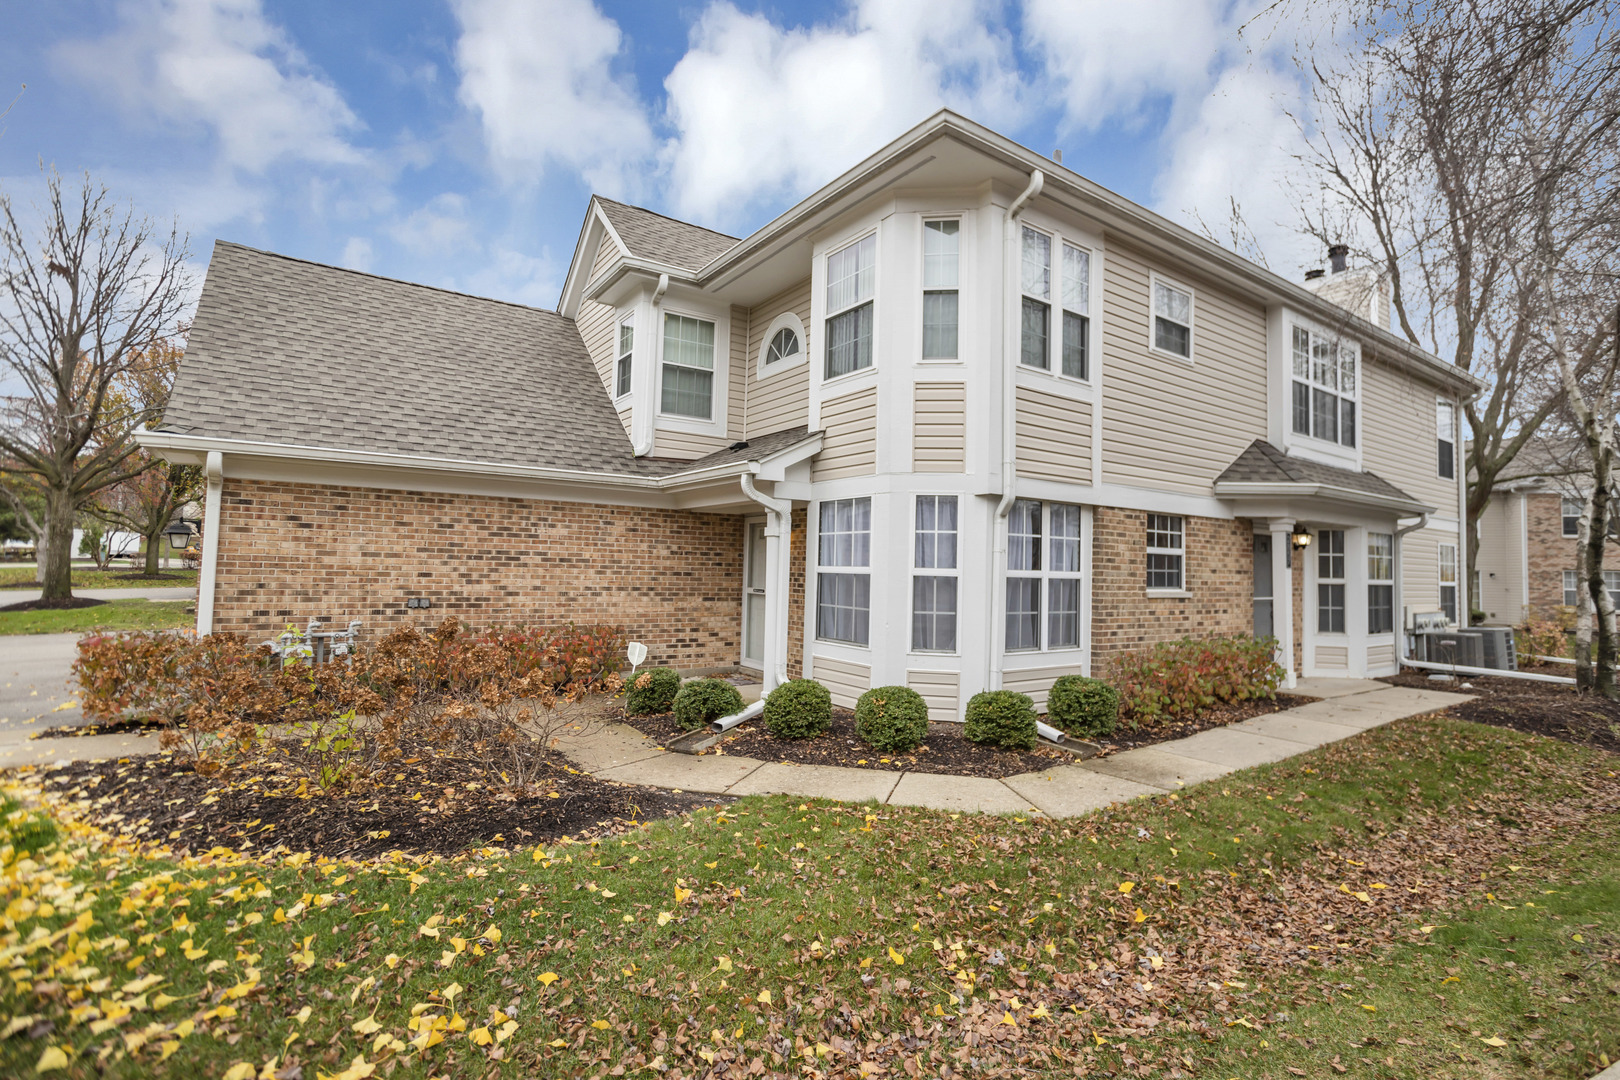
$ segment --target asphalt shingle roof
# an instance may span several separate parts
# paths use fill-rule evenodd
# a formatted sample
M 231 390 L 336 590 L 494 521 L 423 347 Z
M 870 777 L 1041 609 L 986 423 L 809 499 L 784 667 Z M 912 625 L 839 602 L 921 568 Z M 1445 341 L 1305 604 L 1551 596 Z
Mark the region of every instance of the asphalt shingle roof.
M 632 256 L 668 264 L 695 272 L 738 243 L 738 238 L 664 216 L 648 210 L 596 196 L 606 216 Z
M 1217 488 L 1224 483 L 1290 483 L 1331 486 L 1415 504 L 1420 501 L 1371 472 L 1353 470 L 1288 456 L 1265 440 L 1254 440 L 1215 481 Z

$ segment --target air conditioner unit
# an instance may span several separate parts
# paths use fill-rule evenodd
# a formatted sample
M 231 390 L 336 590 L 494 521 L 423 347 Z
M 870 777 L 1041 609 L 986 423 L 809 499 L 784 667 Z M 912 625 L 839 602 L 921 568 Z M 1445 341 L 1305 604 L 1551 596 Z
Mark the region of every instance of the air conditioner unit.
M 1511 627 L 1475 627 L 1462 632 L 1482 638 L 1482 667 L 1501 670 L 1517 670 L 1515 637 Z
M 1452 665 L 1463 667 L 1483 667 L 1484 642 L 1482 637 L 1465 631 L 1433 630 L 1416 634 L 1421 659 L 1430 663 Z

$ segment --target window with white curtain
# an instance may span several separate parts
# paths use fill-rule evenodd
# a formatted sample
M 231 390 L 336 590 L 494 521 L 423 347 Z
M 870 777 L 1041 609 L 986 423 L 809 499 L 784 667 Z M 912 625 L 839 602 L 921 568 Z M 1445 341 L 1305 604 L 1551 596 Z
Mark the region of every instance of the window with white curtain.
M 1458 571 L 1458 552 L 1456 544 L 1440 544 L 1438 553 L 1439 563 L 1439 596 L 1441 608 L 1449 621 L 1456 623 L 1458 619 L 1458 598 L 1457 593 Z
M 631 392 L 633 359 L 634 329 L 633 320 L 626 320 L 618 326 L 618 358 L 616 364 L 616 397 L 622 397 Z
M 923 359 L 957 359 L 959 331 L 959 267 L 960 221 L 953 219 L 923 221 Z
M 661 409 L 664 414 L 708 420 L 712 418 L 715 353 L 715 325 L 712 321 L 666 312 L 664 322 Z
M 1193 326 L 1193 297 L 1190 291 L 1155 278 L 1153 282 L 1153 343 L 1155 348 L 1186 359 L 1191 359 Z
M 825 640 L 865 646 L 869 643 L 870 567 L 871 499 L 864 497 L 821 502 L 819 507 L 818 526 L 817 637 Z
M 1295 433 L 1350 447 L 1356 446 L 1358 425 L 1357 356 L 1355 347 L 1295 325 L 1292 332 L 1292 428 Z
M 1089 379 L 1089 326 L 1090 252 L 1064 242 L 1061 269 L 1061 288 L 1062 304 L 1061 371 L 1064 375 L 1081 379 Z
M 825 377 L 830 379 L 869 367 L 873 364 L 873 299 L 875 288 L 876 237 L 873 233 L 827 256 Z
M 1384 533 L 1369 533 L 1367 537 L 1368 575 L 1368 633 L 1373 634 L 1392 633 L 1393 626 L 1393 535 Z
M 1007 649 L 1011 651 L 1074 648 L 1080 645 L 1081 570 L 1080 553 L 1080 507 L 1068 504 L 1046 503 L 1035 500 L 1015 500 L 1009 519 L 1007 594 Z
M 1437 421 L 1437 473 L 1440 478 L 1454 479 L 1456 462 L 1456 408 L 1451 402 L 1442 401 L 1437 403 L 1436 411 Z
M 912 624 L 912 650 L 917 651 L 955 652 L 957 645 L 958 557 L 958 501 L 955 495 L 917 495 L 915 504 Z
M 1020 363 L 1046 371 L 1049 367 L 1052 279 L 1052 237 L 1025 225 L 1022 231 L 1021 285 L 1021 344 Z
M 1318 633 L 1342 633 L 1346 632 L 1345 591 L 1346 559 L 1344 530 L 1323 529 L 1318 531 Z
M 1021 288 L 1021 338 L 1020 361 L 1023 365 L 1049 371 L 1054 369 L 1053 349 L 1057 351 L 1056 371 L 1067 377 L 1089 379 L 1089 309 L 1091 252 L 1026 225 L 1022 231 Z M 1052 301 L 1055 295 L 1060 301 L 1060 322 L 1054 339 Z M 1055 244 L 1061 253 L 1055 266 L 1052 255 Z

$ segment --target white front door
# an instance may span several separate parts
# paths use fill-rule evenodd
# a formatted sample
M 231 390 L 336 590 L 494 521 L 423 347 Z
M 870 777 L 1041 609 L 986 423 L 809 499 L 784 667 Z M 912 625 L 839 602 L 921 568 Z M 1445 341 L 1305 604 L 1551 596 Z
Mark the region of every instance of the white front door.
M 764 521 L 748 521 L 746 525 L 745 543 L 744 588 L 742 604 L 743 620 L 743 662 L 757 666 L 763 666 L 763 647 L 765 631 L 766 527 Z

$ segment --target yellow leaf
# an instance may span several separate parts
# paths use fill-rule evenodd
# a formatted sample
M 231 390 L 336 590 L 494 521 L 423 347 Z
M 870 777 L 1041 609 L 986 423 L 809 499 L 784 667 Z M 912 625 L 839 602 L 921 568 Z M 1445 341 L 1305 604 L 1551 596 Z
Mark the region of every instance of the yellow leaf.
M 371 1035 L 381 1029 L 382 1025 L 374 1019 L 374 1014 L 352 1025 L 352 1030 L 357 1034 L 364 1036 Z
M 159 1062 L 164 1061 L 178 1050 L 180 1043 L 175 1040 L 169 1040 L 160 1043 L 160 1053 Z
M 1045 1005 L 1041 1005 L 1030 1013 L 1030 1019 L 1047 1018 L 1050 1014 Z
M 277 907 L 272 916 L 273 922 L 280 924 L 288 921 L 285 911 L 281 907 Z
M 617 894 L 613 891 L 605 889 L 601 891 L 601 896 L 605 898 L 614 898 Z
M 1507 1042 L 1499 1037 L 1492 1037 L 1490 1038 L 1483 1038 L 1479 1041 L 1487 1045 L 1498 1048 L 1505 1047 Z
M 1376 1012 L 1377 1010 L 1376 1006 L 1368 1004 L 1362 1004 L 1362 1009 L 1372 1012 Z
M 664 912 L 660 911 L 657 917 L 657 924 L 661 927 L 665 926 L 674 919 L 674 915 L 669 912 Z
M 1146 920 L 1147 916 L 1139 906 L 1134 913 L 1133 921 L 1136 923 L 1140 923 Z
M 685 902 L 691 895 L 691 890 L 676 886 L 674 889 L 674 900 L 677 905 Z
M 447 1002 L 453 1003 L 455 997 L 463 991 L 463 987 L 458 983 L 453 982 L 440 993 Z
M 1000 1021 L 1003 1024 L 1015 1027 L 1017 1026 L 1017 1022 L 1010 1012 L 1004 1011 Z
M 480 1047 L 490 1045 L 494 1040 L 494 1036 L 487 1027 L 479 1027 L 469 1032 L 468 1037 L 475 1045 Z
M 176 1024 L 173 1033 L 182 1039 L 188 1037 L 195 1029 L 195 1022 L 189 1018 Z
M 705 862 L 705 867 L 712 870 L 717 868 L 719 862 L 715 861 L 716 862 Z
M 891 946 L 887 950 L 889 957 L 894 964 L 899 965 L 903 965 L 905 961 L 905 957 Z
M 732 962 L 728 956 L 717 956 L 716 961 L 718 970 L 729 973 L 733 970 L 733 966 Z
M 223 1074 L 222 1080 L 253 1080 L 257 1071 L 251 1062 L 238 1062 Z
M 605 1020 L 599 1019 L 592 1022 L 591 1026 L 596 1029 L 601 1030 L 607 1030 L 611 1028 L 611 1024 Z
M 546 1044 L 555 1048 L 564 1048 L 567 1044 L 562 1038 L 557 1038 Z
M 1120 893 L 1124 894 L 1128 894 L 1133 890 L 1135 883 L 1130 881 L 1121 882 L 1118 888 Z
M 424 925 L 419 927 L 419 935 L 437 939 L 441 935 L 438 928 L 432 926 Z
M 385 965 L 391 970 L 397 968 L 401 958 L 396 954 L 389 953 L 384 959 Z
M 479 937 L 489 941 L 493 944 L 498 944 L 502 938 L 502 931 L 492 923 Z
M 771 992 L 767 989 L 761 991 L 756 1000 L 762 1004 L 771 1004 L 772 998 Z
M 511 1036 L 519 1026 L 517 1021 L 513 1020 L 508 1020 L 496 1030 L 495 1037 L 498 1043 L 503 1042 Z
M 295 1018 L 300 1025 L 303 1025 L 308 1019 L 312 1012 L 312 1008 L 306 1005 L 295 1014 Z
M 1359 900 L 1366 903 L 1371 903 L 1371 896 L 1365 891 L 1357 891 L 1352 894 Z
M 60 1047 L 50 1046 L 43 1051 L 36 1065 L 36 1073 L 43 1073 L 55 1070 L 66 1068 L 69 1062 L 66 1054 Z
M 1578 932 L 1571 935 L 1572 940 L 1578 943 L 1584 943 L 1584 937 Z
M 560 977 L 554 972 L 547 971 L 538 976 L 538 980 L 543 986 L 548 986 L 557 981 Z

